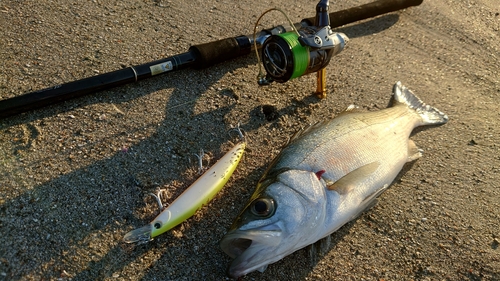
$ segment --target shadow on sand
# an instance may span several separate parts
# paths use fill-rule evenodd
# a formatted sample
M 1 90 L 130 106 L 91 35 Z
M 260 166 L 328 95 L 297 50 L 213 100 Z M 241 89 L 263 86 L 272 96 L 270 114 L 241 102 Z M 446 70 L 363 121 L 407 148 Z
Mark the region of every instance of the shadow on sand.
M 176 170 L 165 172 L 160 168 L 164 159 L 160 153 L 156 155 L 142 152 L 162 151 L 166 142 L 178 145 L 179 149 L 191 142 L 196 144 L 195 152 L 200 146 L 221 156 L 219 149 L 221 143 L 226 143 L 229 138 L 225 131 L 231 124 L 205 124 L 206 115 L 219 116 L 221 121 L 234 107 L 230 105 L 202 114 L 195 114 L 193 104 L 185 104 L 186 99 L 192 100 L 198 98 L 203 92 L 189 89 L 189 81 L 202 81 L 203 87 L 208 88 L 222 78 L 217 75 L 206 76 L 206 72 L 184 70 L 151 80 L 156 83 L 142 82 L 103 92 L 88 98 L 79 98 L 37 112 L 11 118 L 2 122 L 0 129 L 4 129 L 20 124 L 29 124 L 33 121 L 95 103 L 119 103 L 136 99 L 162 89 L 174 88 L 165 110 L 165 117 L 152 136 L 131 147 L 127 152 L 119 152 L 112 156 L 39 185 L 0 205 L 0 235 L 13 243 L 0 246 L 0 270 L 8 280 L 19 280 L 32 273 L 43 279 L 50 279 L 55 276 L 70 277 L 74 280 L 101 280 L 112 276 L 134 262 L 143 258 L 147 252 L 153 251 L 158 258 L 149 262 L 149 268 L 145 269 L 143 280 L 151 280 L 155 275 L 165 276 L 166 280 L 184 276 L 189 279 L 202 279 L 222 275 L 229 261 L 219 248 L 216 242 L 207 244 L 204 238 L 206 231 L 221 238 L 226 227 L 230 225 L 230 218 L 221 220 L 217 214 L 204 217 L 213 227 L 209 229 L 198 229 L 196 220 L 186 226 L 185 236 L 181 237 L 168 233 L 147 244 L 133 247 L 120 242 L 124 234 L 133 227 L 139 227 L 145 223 L 144 218 L 137 218 L 136 211 L 145 208 L 144 195 L 158 187 L 164 186 L 174 181 L 183 181 L 180 175 L 186 170 L 186 165 L 179 164 Z M 353 38 L 380 32 L 398 21 L 398 15 L 388 15 L 356 25 L 336 29 Z M 247 198 L 236 199 L 229 196 L 213 202 L 213 210 L 235 213 Z M 253 59 L 245 58 L 224 63 L 216 67 L 229 71 L 254 63 Z M 256 114 L 261 110 L 255 107 L 254 114 L 261 116 L 242 126 L 249 133 L 267 122 L 263 115 Z M 188 268 L 207 263 L 213 264 L 213 272 L 207 272 L 205 276 L 192 276 Z M 235 185 L 253 186 L 265 167 L 260 167 Z M 71 265 L 80 261 L 85 257 L 91 257 L 83 271 Z M 312 97 L 305 97 L 298 105 L 304 107 L 318 101 Z M 178 120 L 184 118 L 192 118 L 196 125 L 196 129 Z M 183 81 L 185 87 L 177 88 L 169 81 Z M 116 242 L 111 248 L 101 243 L 102 239 Z M 308 270 L 294 268 L 295 275 L 307 274 Z M 285 107 L 279 114 L 292 114 L 294 109 Z M 332 242 L 334 246 L 343 237 L 337 235 Z M 235 211 L 229 208 L 232 204 L 237 205 Z M 154 175 L 154 180 L 148 179 L 148 175 Z M 185 160 L 176 160 L 181 163 Z

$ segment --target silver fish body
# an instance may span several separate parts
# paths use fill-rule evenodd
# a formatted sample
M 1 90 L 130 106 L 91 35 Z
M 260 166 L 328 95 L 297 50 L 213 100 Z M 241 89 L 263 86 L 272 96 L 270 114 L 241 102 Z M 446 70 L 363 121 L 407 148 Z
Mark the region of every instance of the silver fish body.
M 337 230 L 373 204 L 375 200 L 394 180 L 406 162 L 414 160 L 421 156 L 421 152 L 409 137 L 414 128 L 419 126 L 445 124 L 449 118 L 438 110 L 425 104 L 409 90 L 397 82 L 393 89 L 393 106 L 382 110 L 371 112 L 360 112 L 350 107 L 345 112 L 328 122 L 314 125 L 294 136 L 289 143 L 273 161 L 259 182 L 254 193 L 245 207 L 221 241 L 221 248 L 234 259 L 228 270 L 228 275 L 235 278 L 257 270 L 264 271 L 267 265 L 277 261 L 297 250 L 315 242 Z

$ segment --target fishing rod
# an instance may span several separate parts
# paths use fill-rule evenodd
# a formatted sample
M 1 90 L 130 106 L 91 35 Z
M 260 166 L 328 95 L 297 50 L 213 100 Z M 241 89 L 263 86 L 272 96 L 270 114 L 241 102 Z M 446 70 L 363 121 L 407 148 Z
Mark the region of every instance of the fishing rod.
M 282 25 L 258 32 L 254 32 L 254 36 L 241 35 L 212 42 L 191 46 L 187 52 L 162 59 L 58 85 L 6 99 L 0 101 L 0 117 L 6 117 L 36 109 L 67 100 L 149 78 L 157 75 L 188 68 L 201 69 L 241 56 L 249 54 L 253 50 L 263 49 L 264 43 L 263 58 L 263 63 L 268 75 L 259 74 L 259 85 L 265 85 L 274 81 L 282 83 L 299 76 L 313 72 L 317 72 L 318 87 L 315 93 L 321 98 L 326 97 L 326 76 L 324 70 L 331 57 L 342 50 L 346 40 L 340 33 L 333 33 L 330 29 L 336 27 L 414 6 L 420 5 L 424 0 L 381 0 L 328 14 L 328 1 L 321 0 L 316 7 L 316 17 L 303 19 L 300 23 Z M 318 42 L 317 38 L 323 38 L 323 42 Z M 299 44 L 294 51 L 291 44 L 295 46 Z M 317 63 L 317 58 L 321 58 L 321 63 Z M 293 61 L 294 57 L 299 59 Z

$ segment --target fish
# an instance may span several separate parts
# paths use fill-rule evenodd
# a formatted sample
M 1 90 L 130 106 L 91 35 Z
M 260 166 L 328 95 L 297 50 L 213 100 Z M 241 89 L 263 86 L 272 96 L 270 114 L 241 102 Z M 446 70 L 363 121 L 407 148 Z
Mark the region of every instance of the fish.
M 343 112 L 331 120 L 315 124 L 295 134 L 268 167 L 258 182 L 255 191 L 220 242 L 221 249 L 233 259 L 228 268 L 227 275 L 233 278 L 238 278 L 256 270 L 263 272 L 271 264 L 298 250 L 316 242 L 338 230 L 342 226 L 373 206 L 377 199 L 392 183 L 407 162 L 414 161 L 422 156 L 422 152 L 409 137 L 416 127 L 441 125 L 448 121 L 448 116 L 437 109 L 426 104 L 398 81 L 393 87 L 392 104 L 387 108 L 376 111 L 362 111 L 354 106 L 350 106 Z

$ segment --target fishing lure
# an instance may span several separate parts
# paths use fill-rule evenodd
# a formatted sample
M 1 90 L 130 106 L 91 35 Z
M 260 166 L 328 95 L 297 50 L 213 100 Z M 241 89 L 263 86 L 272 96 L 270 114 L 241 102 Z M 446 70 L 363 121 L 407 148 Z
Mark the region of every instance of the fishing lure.
M 126 234 L 123 239 L 125 243 L 142 242 L 146 242 L 159 235 L 171 229 L 192 216 L 199 209 L 213 198 L 222 188 L 226 183 L 236 168 L 241 159 L 247 142 L 241 142 L 237 144 L 199 178 L 174 201 L 167 207 L 149 224 L 145 226 L 131 231 Z

